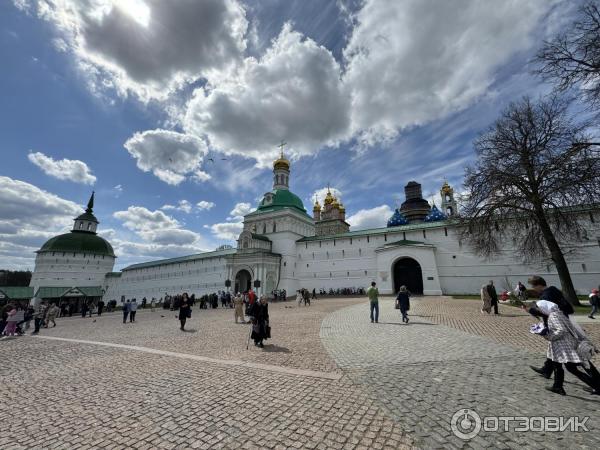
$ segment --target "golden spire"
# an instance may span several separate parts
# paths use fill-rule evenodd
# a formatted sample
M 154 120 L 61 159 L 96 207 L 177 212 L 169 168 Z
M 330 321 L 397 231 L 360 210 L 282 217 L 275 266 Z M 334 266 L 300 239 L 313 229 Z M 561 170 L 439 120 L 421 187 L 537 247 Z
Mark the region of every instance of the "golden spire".
M 453 193 L 453 189 L 448 183 L 446 179 L 441 189 L 441 192 L 444 194 L 451 194 Z

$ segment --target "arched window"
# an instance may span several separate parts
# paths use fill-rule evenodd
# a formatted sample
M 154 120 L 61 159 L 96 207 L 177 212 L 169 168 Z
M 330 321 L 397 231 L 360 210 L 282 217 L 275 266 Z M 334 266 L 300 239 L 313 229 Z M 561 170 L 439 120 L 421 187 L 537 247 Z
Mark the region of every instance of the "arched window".
M 273 226 L 273 233 L 277 232 L 276 231 L 276 224 L 274 221 Z
M 451 198 L 449 194 L 446 194 L 445 196 L 445 200 L 447 201 L 451 201 Z
M 263 234 L 266 234 L 267 232 L 266 224 L 263 224 Z
M 83 222 L 80 222 L 79 225 L 79 229 L 82 229 L 83 227 Z
M 453 214 L 453 210 L 452 207 L 447 207 L 446 211 L 447 213 L 447 215 L 451 216 Z
M 93 224 L 89 223 L 88 223 L 87 228 L 88 232 L 91 228 L 91 225 Z

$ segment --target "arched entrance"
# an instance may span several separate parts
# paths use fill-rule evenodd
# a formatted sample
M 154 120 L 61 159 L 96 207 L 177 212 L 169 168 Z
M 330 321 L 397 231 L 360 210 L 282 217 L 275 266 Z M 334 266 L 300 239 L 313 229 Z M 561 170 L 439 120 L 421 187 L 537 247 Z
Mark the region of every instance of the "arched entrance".
M 235 292 L 244 292 L 250 290 L 251 288 L 252 277 L 249 271 L 245 269 L 241 269 L 236 275 L 235 280 Z
M 412 258 L 406 257 L 405 258 L 401 258 L 394 263 L 392 269 L 394 284 L 394 291 L 398 292 L 399 288 L 404 285 L 413 294 L 423 294 L 423 283 L 422 272 L 420 264 Z

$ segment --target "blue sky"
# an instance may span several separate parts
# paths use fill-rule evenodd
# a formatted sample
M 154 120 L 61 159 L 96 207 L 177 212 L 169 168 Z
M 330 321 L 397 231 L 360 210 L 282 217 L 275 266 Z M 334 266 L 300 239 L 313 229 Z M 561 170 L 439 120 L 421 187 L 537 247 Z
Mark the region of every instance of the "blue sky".
M 311 210 L 310 198 L 329 183 L 340 193 L 353 229 L 382 226 L 403 194 L 403 186 L 412 179 L 421 182 L 429 199 L 446 179 L 459 190 L 465 165 L 473 159 L 472 139 L 493 121 L 508 103 L 526 94 L 536 97 L 549 89 L 531 74 L 528 62 L 540 43 L 567 24 L 576 6 L 571 2 L 536 0 L 490 3 L 483 0 L 420 1 L 228 0 L 98 0 L 16 0 L 0 3 L 0 159 L 0 267 L 33 269 L 34 252 L 48 238 L 67 229 L 94 189 L 101 234 L 112 242 L 118 255 L 117 269 L 135 262 L 208 250 L 232 241 L 241 229 L 241 219 L 271 187 L 270 165 L 281 139 L 288 141 L 288 156 L 293 160 L 291 187 Z

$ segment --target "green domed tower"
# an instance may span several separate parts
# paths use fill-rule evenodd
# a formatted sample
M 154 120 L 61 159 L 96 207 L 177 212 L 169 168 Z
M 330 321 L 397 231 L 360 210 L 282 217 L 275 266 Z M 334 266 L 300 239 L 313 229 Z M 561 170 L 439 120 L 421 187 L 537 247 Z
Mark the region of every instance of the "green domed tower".
M 93 213 L 94 199 L 94 193 L 92 193 L 84 213 L 75 218 L 71 232 L 56 236 L 48 240 L 37 252 L 34 272 L 30 283 L 36 293 L 40 287 L 54 288 L 58 287 L 66 289 L 83 286 L 92 286 L 100 288 L 104 282 L 105 275 L 113 270 L 115 259 L 115 255 L 112 245 L 105 239 L 97 235 L 98 220 Z

